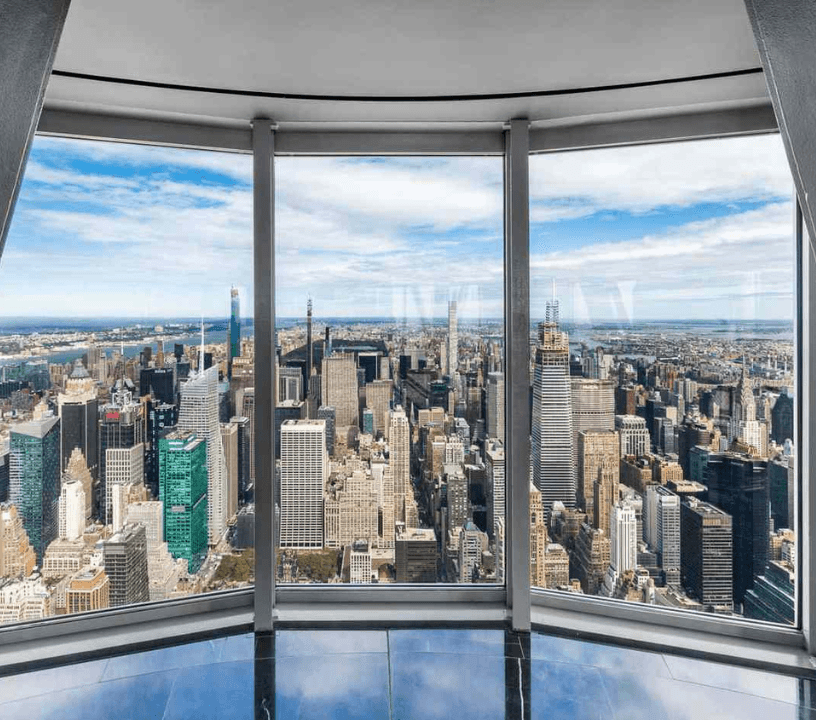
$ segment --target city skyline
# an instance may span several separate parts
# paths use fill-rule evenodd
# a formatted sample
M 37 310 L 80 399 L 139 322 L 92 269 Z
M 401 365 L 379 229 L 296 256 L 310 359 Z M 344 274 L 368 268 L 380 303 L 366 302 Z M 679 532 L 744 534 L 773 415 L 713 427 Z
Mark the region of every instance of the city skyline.
M 793 232 L 790 175 L 779 137 L 771 135 L 531 156 L 531 315 L 536 316 L 555 278 L 561 298 L 564 323 L 710 318 L 712 302 L 724 320 L 793 318 Z M 8 316 L 48 316 L 56 306 L 77 317 L 122 316 L 227 316 L 230 308 L 222 286 L 236 283 L 249 316 L 252 303 L 251 157 L 245 155 L 36 137 L 0 271 L 0 298 Z M 503 315 L 502 167 L 499 157 L 447 158 L 276 158 L 277 302 L 278 317 L 300 317 L 308 293 L 334 317 L 359 317 L 363 307 L 371 317 L 444 318 L 448 301 L 456 301 L 462 321 Z M 45 273 L 31 274 L 44 254 L 60 258 Z M 117 270 L 99 271 L 100 256 L 115 256 Z

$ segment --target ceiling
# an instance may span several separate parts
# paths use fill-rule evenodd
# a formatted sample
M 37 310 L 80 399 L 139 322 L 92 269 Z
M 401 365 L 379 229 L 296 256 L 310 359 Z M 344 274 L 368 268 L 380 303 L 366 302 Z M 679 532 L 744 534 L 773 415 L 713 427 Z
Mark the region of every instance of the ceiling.
M 768 103 L 764 79 L 761 72 L 638 87 L 641 83 L 757 69 L 761 66 L 743 0 L 411 0 L 348 0 L 344 3 L 321 0 L 245 0 L 241 3 L 194 0 L 123 2 L 119 0 L 72 0 L 46 96 L 46 107 L 80 109 L 148 116 L 202 118 L 209 122 L 244 123 L 259 114 L 284 122 L 499 122 L 522 114 L 547 123 L 619 115 L 636 116 L 674 108 L 709 108 Z M 635 84 L 631 87 L 576 94 L 569 90 Z M 120 81 L 136 81 L 150 84 L 137 87 Z M 64 73 L 106 77 L 68 77 Z

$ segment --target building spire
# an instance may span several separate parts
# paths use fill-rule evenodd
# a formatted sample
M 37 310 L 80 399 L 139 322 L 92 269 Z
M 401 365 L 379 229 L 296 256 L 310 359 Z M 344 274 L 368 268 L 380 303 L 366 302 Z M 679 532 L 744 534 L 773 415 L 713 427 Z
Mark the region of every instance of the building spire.
M 201 339 L 199 359 L 199 372 L 202 373 L 204 372 L 204 355 L 205 357 L 204 348 L 204 320 L 202 314 L 201 319 Z

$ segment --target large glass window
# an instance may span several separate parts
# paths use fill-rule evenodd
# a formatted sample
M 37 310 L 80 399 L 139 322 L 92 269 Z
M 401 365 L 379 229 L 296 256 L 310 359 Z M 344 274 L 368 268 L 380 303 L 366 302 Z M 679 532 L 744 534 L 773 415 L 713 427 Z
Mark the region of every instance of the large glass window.
M 794 458 L 794 234 L 791 177 L 779 136 L 759 136 L 546 154 L 531 158 L 531 582 L 538 587 L 787 624 L 795 623 L 797 481 Z
M 232 154 L 36 137 L 0 269 L 0 411 L 0 502 L 0 622 L 13 622 L 185 596 L 250 583 L 254 572 L 252 489 L 252 323 L 240 319 L 252 313 L 251 158 Z
M 279 380 L 275 412 L 278 514 L 277 577 L 279 583 L 337 582 L 354 583 L 504 583 L 503 171 L 501 157 L 433 158 L 276 158 L 276 301 Z

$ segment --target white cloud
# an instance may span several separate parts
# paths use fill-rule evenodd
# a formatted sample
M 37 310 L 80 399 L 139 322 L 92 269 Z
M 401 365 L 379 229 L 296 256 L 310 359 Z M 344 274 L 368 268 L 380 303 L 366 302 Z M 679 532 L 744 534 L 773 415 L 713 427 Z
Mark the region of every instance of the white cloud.
M 601 210 L 611 210 L 644 213 L 664 206 L 685 207 L 700 203 L 714 203 L 791 197 L 793 190 L 790 172 L 780 137 L 776 135 L 757 136 L 682 142 L 545 154 L 532 157 L 530 163 L 531 219 L 540 222 L 592 214 Z

